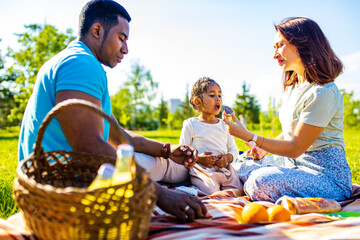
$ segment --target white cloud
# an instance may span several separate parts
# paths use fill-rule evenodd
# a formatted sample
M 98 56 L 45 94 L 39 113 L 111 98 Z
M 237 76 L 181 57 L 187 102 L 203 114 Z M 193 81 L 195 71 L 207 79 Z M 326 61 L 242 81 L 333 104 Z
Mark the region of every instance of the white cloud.
M 343 61 L 345 68 L 344 73 L 347 73 L 360 72 L 360 51 L 353 53 L 349 55 L 342 57 L 341 60 Z
M 344 71 L 335 81 L 339 89 L 344 89 L 348 92 L 353 92 L 356 99 L 360 99 L 360 83 L 359 79 L 360 75 L 360 51 L 358 51 L 340 58 L 343 62 L 344 66 Z

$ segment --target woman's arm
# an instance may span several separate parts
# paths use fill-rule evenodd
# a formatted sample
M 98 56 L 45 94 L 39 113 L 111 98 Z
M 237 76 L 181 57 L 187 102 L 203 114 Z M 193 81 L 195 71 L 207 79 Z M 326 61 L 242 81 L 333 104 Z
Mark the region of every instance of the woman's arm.
M 269 152 L 261 148 L 257 147 L 253 147 L 253 148 L 248 149 L 246 153 L 246 157 L 247 156 L 253 157 L 256 161 L 257 160 L 264 158 Z M 283 134 L 284 133 L 280 133 L 275 139 L 282 140 L 284 139 Z M 262 145 L 262 142 L 261 142 L 257 145 Z M 266 138 L 259 138 L 263 140 Z
M 296 158 L 303 154 L 315 141 L 323 130 L 323 127 L 319 127 L 307 124 L 300 122 L 299 121 L 295 130 L 293 138 L 290 140 L 277 139 L 273 139 L 261 137 L 258 138 L 257 145 L 261 143 L 261 148 L 271 153 L 283 156 L 292 158 Z
M 256 143 L 258 147 L 268 152 L 279 155 L 292 158 L 296 158 L 302 154 L 313 144 L 320 134 L 322 132 L 323 128 L 299 122 L 296 128 L 294 133 L 294 137 L 290 140 L 284 140 L 282 133 L 275 139 L 266 138 L 261 136 L 259 136 Z M 243 140 L 248 141 L 252 139 L 253 133 L 246 129 L 237 118 L 233 115 L 232 117 L 235 123 L 230 122 L 225 116 L 224 121 L 227 125 L 230 134 Z

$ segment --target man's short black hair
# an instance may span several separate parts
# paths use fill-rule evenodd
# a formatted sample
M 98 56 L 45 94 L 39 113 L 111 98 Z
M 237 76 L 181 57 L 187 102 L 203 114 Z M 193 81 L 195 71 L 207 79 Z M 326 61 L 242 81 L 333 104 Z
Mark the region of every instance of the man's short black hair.
M 92 0 L 85 5 L 82 10 L 80 14 L 79 25 L 79 36 L 82 37 L 88 32 L 93 24 L 98 21 L 103 27 L 106 33 L 114 25 L 118 24 L 118 16 L 121 16 L 129 22 L 132 20 L 126 9 L 116 2 L 111 0 Z

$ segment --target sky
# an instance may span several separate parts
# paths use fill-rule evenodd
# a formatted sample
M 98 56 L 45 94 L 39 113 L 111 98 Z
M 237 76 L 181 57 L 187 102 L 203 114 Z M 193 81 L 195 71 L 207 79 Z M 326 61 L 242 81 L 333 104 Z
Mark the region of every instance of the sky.
M 282 94 L 281 69 L 273 58 L 274 51 L 273 44 L 275 32 L 273 25 L 288 17 L 307 17 L 316 21 L 327 37 L 334 51 L 344 64 L 345 70 L 335 81 L 339 88 L 354 92 L 356 98 L 360 100 L 360 0 L 305 0 L 299 1 L 265 0 L 123 0 L 116 0 L 126 8 L 132 18 L 128 43 L 129 52 L 122 62 L 112 69 L 106 68 L 109 84 L 110 95 L 114 95 L 128 78 L 133 64 L 138 63 L 151 72 L 154 81 L 159 82 L 159 93 L 156 101 L 163 97 L 166 101 L 173 98 L 184 100 L 186 93 L 199 77 L 209 77 L 218 82 L 222 90 L 224 104 L 233 106 L 237 94 L 242 92 L 241 86 L 245 81 L 250 87 L 250 93 L 255 96 L 263 111 L 267 109 L 270 96 L 279 104 Z M 18 48 L 16 33 L 24 33 L 26 24 L 49 24 L 64 32 L 68 28 L 72 28 L 77 36 L 79 13 L 88 0 L 20 0 L 10 1 L 0 0 L 0 40 L 0 49 L 4 55 L 7 47 Z

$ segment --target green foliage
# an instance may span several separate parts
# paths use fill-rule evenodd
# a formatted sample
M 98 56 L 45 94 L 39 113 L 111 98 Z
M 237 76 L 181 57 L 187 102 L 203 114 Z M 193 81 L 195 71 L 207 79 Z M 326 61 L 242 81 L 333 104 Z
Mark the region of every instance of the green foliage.
M 162 96 L 161 99 L 159 106 L 157 107 L 156 116 L 157 120 L 158 118 L 159 124 L 159 129 L 164 129 L 168 127 L 169 121 L 169 111 L 166 100 L 165 102 Z
M 250 86 L 247 86 L 245 81 L 242 86 L 242 93 L 236 95 L 235 105 L 233 106 L 233 110 L 238 114 L 243 116 L 245 120 L 246 123 L 251 124 L 249 125 L 259 123 L 260 110 L 260 106 L 255 98 L 256 97 L 249 94 L 250 88 Z
M 276 131 L 280 131 L 281 129 L 281 125 L 279 121 L 278 110 L 280 106 L 280 105 L 275 106 L 275 99 L 274 99 L 270 97 L 269 100 L 268 108 L 268 112 L 261 112 L 259 116 L 260 124 L 260 131 L 267 129 L 268 130 L 272 130 L 270 131 L 274 134 Z
M 359 126 L 360 124 L 360 100 L 355 100 L 354 97 L 354 92 L 352 91 L 348 94 L 345 90 L 341 90 L 343 98 L 344 104 L 344 127 L 347 128 L 354 128 Z
M 8 118 L 8 116 L 10 113 L 12 108 L 16 107 L 15 106 L 14 94 L 13 89 L 15 85 L 15 82 L 18 76 L 14 71 L 12 71 L 13 67 L 12 67 L 8 70 L 4 70 L 4 61 L 0 50 L 0 128 L 5 127 L 9 125 L 12 125 Z
M 130 126 L 131 114 L 132 107 L 131 102 L 131 97 L 130 90 L 126 88 L 121 88 L 116 94 L 111 97 L 112 111 L 114 115 L 118 120 L 121 126 L 125 127 L 129 127 Z
M 145 67 L 136 63 L 132 66 L 132 70 L 127 81 L 123 85 L 120 91 L 111 98 L 113 114 L 118 120 L 122 126 L 131 129 L 157 129 L 157 121 L 155 121 L 151 103 L 156 96 L 158 85 L 152 78 L 150 71 L 145 69 Z
M 41 25 L 33 24 L 25 26 L 26 32 L 20 34 L 16 34 L 18 37 L 18 42 L 21 46 L 17 52 L 9 47 L 7 56 L 12 64 L 1 77 L 1 86 L 7 86 L 12 95 L 7 97 L 13 100 L 9 106 L 11 109 L 7 122 L 13 125 L 18 124 L 22 118 L 25 108 L 35 83 L 37 74 L 43 64 L 53 56 L 65 48 L 75 38 L 72 34 L 72 30 L 68 29 L 65 33 L 60 33 L 54 26 L 48 25 Z M 1 121 L 4 121 L 3 116 Z

